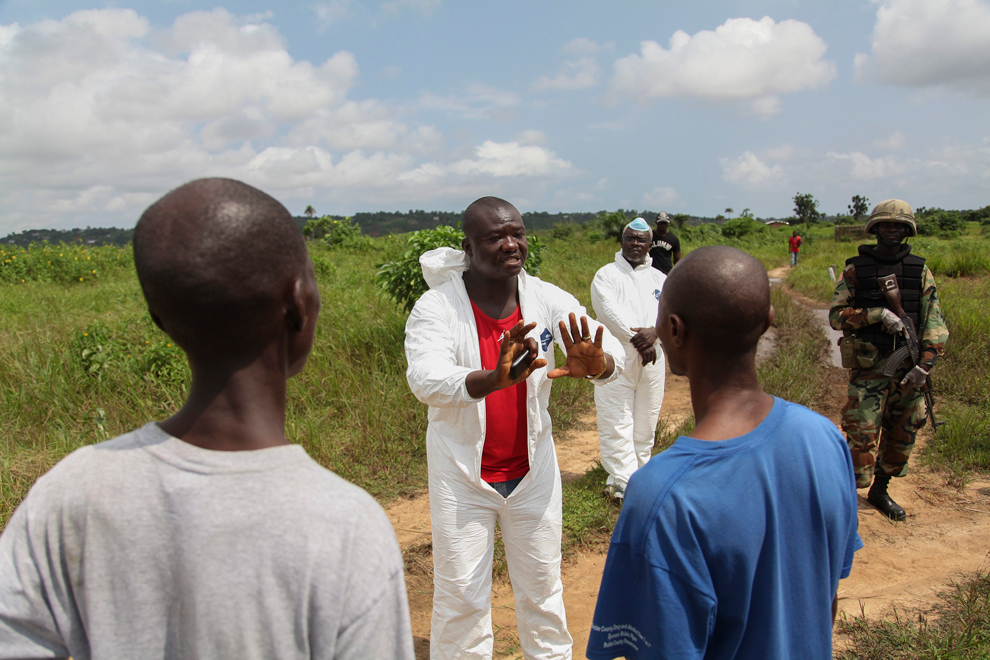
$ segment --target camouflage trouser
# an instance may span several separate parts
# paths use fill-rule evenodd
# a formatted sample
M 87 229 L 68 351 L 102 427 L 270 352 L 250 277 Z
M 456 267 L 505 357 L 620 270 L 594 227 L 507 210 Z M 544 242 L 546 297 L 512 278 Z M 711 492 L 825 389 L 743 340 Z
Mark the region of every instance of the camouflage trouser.
M 891 378 L 883 376 L 882 371 L 887 354 L 882 353 L 880 362 L 872 368 L 851 370 L 847 401 L 842 411 L 842 429 L 846 435 L 852 458 L 858 488 L 870 487 L 875 473 L 901 477 L 907 474 L 907 463 L 915 442 L 916 435 L 926 422 L 924 398 L 920 389 L 902 388 L 899 383 L 913 366 L 908 359 Z

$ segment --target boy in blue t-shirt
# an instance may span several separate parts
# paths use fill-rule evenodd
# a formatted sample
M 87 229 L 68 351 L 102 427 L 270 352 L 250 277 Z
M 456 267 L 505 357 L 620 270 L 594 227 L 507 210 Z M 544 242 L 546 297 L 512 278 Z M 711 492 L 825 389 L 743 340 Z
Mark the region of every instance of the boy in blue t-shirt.
M 691 437 L 682 437 L 633 475 L 609 550 L 587 650 L 588 658 L 736 658 L 824 660 L 832 658 L 832 634 L 838 582 L 849 575 L 855 551 L 863 546 L 857 533 L 857 505 L 851 457 L 840 433 L 829 420 L 805 408 L 765 394 L 756 379 L 755 354 L 758 340 L 774 320 L 767 276 L 760 262 L 735 248 L 718 246 L 695 249 L 670 273 L 661 296 L 657 327 L 672 373 L 689 376 L 696 426 Z

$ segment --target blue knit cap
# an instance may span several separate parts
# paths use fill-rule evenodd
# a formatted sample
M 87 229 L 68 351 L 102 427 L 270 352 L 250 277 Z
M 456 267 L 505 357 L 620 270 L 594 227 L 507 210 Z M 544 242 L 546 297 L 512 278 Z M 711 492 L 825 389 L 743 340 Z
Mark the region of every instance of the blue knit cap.
M 641 217 L 638 217 L 626 225 L 624 229 L 632 229 L 636 231 L 649 231 L 650 228 L 646 221 Z

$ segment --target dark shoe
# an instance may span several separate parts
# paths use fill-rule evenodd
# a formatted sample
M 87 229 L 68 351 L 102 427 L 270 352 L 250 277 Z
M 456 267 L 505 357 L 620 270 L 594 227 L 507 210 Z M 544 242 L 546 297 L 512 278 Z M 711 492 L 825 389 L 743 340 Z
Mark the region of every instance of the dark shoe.
M 867 496 L 868 501 L 891 520 L 898 521 L 902 521 L 906 520 L 906 513 L 904 509 L 889 497 L 887 489 L 891 477 L 888 475 L 883 475 L 877 474 Z

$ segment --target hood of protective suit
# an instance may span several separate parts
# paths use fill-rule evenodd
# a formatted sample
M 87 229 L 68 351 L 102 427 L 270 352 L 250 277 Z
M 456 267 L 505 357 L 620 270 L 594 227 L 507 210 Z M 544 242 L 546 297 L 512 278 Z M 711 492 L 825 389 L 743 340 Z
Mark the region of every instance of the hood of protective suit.
M 423 276 L 428 286 L 432 289 L 459 275 L 468 269 L 469 259 L 464 251 L 448 247 L 442 247 L 425 252 L 419 259 L 422 268 Z

